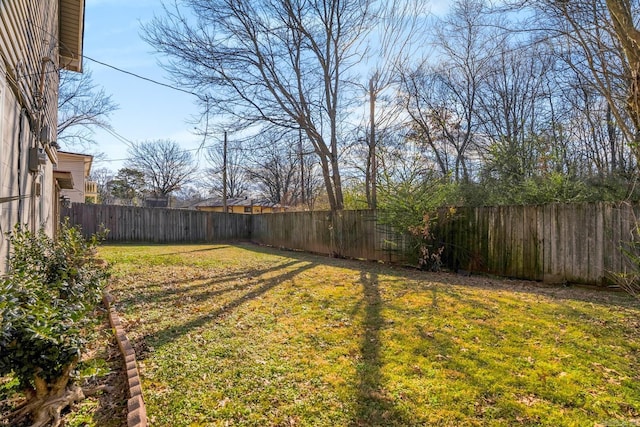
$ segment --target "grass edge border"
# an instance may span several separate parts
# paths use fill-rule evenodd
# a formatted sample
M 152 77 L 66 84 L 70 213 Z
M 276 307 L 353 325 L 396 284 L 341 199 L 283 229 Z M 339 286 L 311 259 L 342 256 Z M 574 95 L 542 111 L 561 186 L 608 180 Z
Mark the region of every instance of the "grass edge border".
M 141 382 L 136 359 L 135 351 L 124 331 L 118 314 L 112 304 L 114 299 L 108 292 L 104 292 L 103 297 L 103 301 L 108 313 L 109 321 L 113 331 L 119 348 L 125 362 L 129 398 L 127 402 L 127 423 L 128 427 L 148 427 L 146 408 L 142 393 Z

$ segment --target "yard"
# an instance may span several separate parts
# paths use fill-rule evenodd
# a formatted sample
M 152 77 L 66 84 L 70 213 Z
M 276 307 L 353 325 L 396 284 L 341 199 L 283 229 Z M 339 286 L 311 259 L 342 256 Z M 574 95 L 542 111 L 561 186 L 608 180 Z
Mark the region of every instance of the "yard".
M 251 245 L 107 245 L 99 251 L 115 267 L 111 288 L 115 303 L 138 354 L 148 415 L 153 426 L 253 425 L 258 426 L 354 426 L 471 425 L 628 426 L 640 424 L 640 303 L 621 293 L 574 287 L 550 287 L 535 283 L 429 273 L 371 263 L 327 258 L 295 252 L 284 252 Z

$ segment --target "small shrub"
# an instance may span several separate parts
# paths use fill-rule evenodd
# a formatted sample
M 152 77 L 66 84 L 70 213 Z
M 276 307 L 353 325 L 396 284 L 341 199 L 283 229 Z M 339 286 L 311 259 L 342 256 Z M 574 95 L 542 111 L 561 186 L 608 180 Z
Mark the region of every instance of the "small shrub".
M 406 182 L 388 191 L 381 191 L 380 216 L 380 223 L 389 225 L 408 238 L 407 256 L 410 262 L 417 264 L 421 269 L 435 271 L 440 270 L 442 266 L 441 256 L 444 250 L 444 246 L 436 237 L 434 230 L 439 221 L 446 219 L 438 217 L 446 211 L 438 208 L 447 204 L 453 193 L 453 186 L 437 182 L 422 182 L 416 183 Z M 456 210 L 450 210 L 444 215 L 451 216 Z
M 7 274 L 0 281 L 0 313 L 2 320 L 0 331 L 0 375 L 12 374 L 18 379 L 28 401 L 19 412 L 20 416 L 31 412 L 34 426 L 45 425 L 53 419 L 56 426 L 59 422 L 60 410 L 73 401 L 84 397 L 78 387 L 73 387 L 70 380 L 86 340 L 85 335 L 90 313 L 95 309 L 101 298 L 103 286 L 108 273 L 105 267 L 95 257 L 96 247 L 103 236 L 94 236 L 87 240 L 83 238 L 79 230 L 64 222 L 56 238 L 51 238 L 43 231 L 32 233 L 22 226 L 16 226 L 9 238 L 12 247 Z
M 436 239 L 433 230 L 437 220 L 437 214 L 431 213 L 425 213 L 422 218 L 422 222 L 418 225 L 408 227 L 409 234 L 412 238 L 414 250 L 417 255 L 417 259 L 418 265 L 421 269 L 431 271 L 439 271 L 442 267 L 442 260 L 441 258 L 444 248 Z

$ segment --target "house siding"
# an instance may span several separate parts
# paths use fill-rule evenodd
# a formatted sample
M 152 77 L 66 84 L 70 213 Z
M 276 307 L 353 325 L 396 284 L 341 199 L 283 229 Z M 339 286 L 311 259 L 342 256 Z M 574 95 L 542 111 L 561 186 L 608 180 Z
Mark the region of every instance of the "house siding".
M 255 206 L 248 205 L 246 206 L 228 206 L 227 210 L 230 213 L 243 214 L 247 214 L 251 213 L 255 214 L 266 213 L 272 213 L 276 211 L 271 207 L 265 207 L 254 205 Z M 223 206 L 198 206 L 197 210 L 205 212 L 224 212 Z M 246 212 L 244 208 L 250 208 L 253 210 L 250 212 Z
M 48 127 L 51 135 L 55 136 L 57 116 L 58 72 L 58 2 L 37 0 L 0 0 L 0 190 L 0 272 L 6 270 L 6 258 L 10 249 L 5 234 L 17 223 L 28 224 L 33 231 L 42 228 L 52 235 L 55 227 L 54 204 L 57 200 L 51 158 L 34 173 L 29 170 L 30 147 L 42 148 L 40 142 L 41 128 Z
M 58 154 L 58 163 L 56 168 L 57 170 L 71 172 L 74 184 L 74 189 L 64 189 L 60 191 L 61 196 L 68 197 L 71 202 L 76 203 L 85 203 L 85 157 L 79 155 L 60 152 Z

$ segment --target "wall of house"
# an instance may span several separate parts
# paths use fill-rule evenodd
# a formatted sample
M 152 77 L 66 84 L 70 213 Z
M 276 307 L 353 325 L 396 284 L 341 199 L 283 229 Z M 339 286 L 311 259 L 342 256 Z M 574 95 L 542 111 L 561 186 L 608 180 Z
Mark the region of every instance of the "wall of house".
M 223 212 L 223 207 L 198 207 L 197 209 L 198 211 L 207 212 Z
M 244 208 L 248 208 L 251 206 L 228 206 L 228 213 L 247 214 L 251 213 L 255 214 L 266 213 L 270 213 L 274 212 L 273 208 L 269 207 L 264 207 L 255 205 L 251 207 L 252 211 L 247 213 Z M 222 206 L 205 206 L 203 207 L 198 207 L 198 210 L 206 212 L 222 212 L 224 211 Z
M 224 212 L 223 206 L 213 206 L 209 207 L 199 207 L 198 210 L 205 212 Z M 244 207 L 242 206 L 228 206 L 226 210 L 230 213 L 237 213 L 241 214 L 245 213 L 244 211 Z
M 51 234 L 55 228 L 53 203 L 56 199 L 52 162 L 48 157 L 35 173 L 29 170 L 29 148 L 39 146 L 41 130 L 46 125 L 55 136 L 57 110 L 58 66 L 57 61 L 58 1 L 24 0 L 0 0 L 0 273 L 6 269 L 6 258 L 10 248 L 5 233 L 11 230 L 16 223 L 27 224 L 33 231 L 43 228 Z
M 84 157 L 65 154 L 66 153 L 58 153 L 58 164 L 56 168 L 58 170 L 71 172 L 73 178 L 74 188 L 72 189 L 64 189 L 60 191 L 61 196 L 69 198 L 72 203 L 85 203 L 85 166 Z

